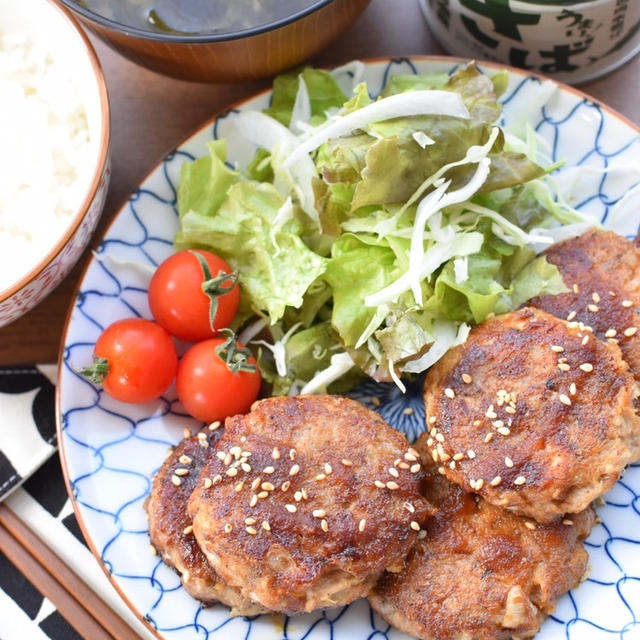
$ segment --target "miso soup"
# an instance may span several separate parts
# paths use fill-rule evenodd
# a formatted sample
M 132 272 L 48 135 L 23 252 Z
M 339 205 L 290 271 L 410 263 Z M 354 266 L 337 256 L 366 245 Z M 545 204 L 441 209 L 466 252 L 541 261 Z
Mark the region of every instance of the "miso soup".
M 317 3 L 319 0 L 75 0 L 83 7 L 101 16 L 127 26 L 160 33 L 192 35 L 217 34 L 237 32 L 273 23 Z

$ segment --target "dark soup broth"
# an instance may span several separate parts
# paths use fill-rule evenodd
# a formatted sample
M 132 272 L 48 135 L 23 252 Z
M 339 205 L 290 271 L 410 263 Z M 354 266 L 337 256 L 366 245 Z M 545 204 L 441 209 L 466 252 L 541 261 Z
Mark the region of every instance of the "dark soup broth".
M 99 15 L 124 25 L 158 33 L 193 35 L 231 33 L 270 24 L 315 4 L 319 0 L 116 0 L 76 0 L 78 4 Z

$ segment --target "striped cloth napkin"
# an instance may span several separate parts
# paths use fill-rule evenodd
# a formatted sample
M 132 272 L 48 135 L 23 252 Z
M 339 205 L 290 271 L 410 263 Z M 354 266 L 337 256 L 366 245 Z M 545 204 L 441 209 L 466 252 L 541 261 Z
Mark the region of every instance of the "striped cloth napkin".
M 86 544 L 74 515 L 72 506 L 67 494 L 56 449 L 54 396 L 56 369 L 55 364 L 19 367 L 0 367 L 0 500 L 35 533 L 96 593 L 144 640 L 151 640 L 155 638 L 128 608 L 108 580 Z M 49 601 L 13 564 L 10 558 L 0 552 L 0 640 L 83 640 Z
M 56 451 L 56 438 L 54 404 L 54 389 L 56 374 L 56 365 L 35 365 L 16 367 L 0 367 L 0 501 L 18 487 Z

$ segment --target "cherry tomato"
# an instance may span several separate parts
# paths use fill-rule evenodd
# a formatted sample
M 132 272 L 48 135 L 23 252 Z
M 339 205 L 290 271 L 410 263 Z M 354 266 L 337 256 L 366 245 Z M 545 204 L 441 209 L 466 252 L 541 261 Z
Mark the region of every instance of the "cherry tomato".
M 246 412 L 257 397 L 260 388 L 261 378 L 254 358 L 249 351 L 232 338 L 215 337 L 193 345 L 184 355 L 179 364 L 176 382 L 178 397 L 188 413 L 197 419 L 206 422 L 222 420 L 228 416 Z
M 239 289 L 236 283 L 236 275 L 228 264 L 220 257 L 210 252 L 202 250 L 184 250 L 174 254 L 158 266 L 151 280 L 148 293 L 151 312 L 156 321 L 174 336 L 180 339 L 194 342 L 212 337 L 216 331 L 228 326 L 236 313 L 239 303 Z
M 138 318 L 130 318 L 115 322 L 104 330 L 98 339 L 94 348 L 94 361 L 93 366 L 83 370 L 81 374 L 96 383 L 101 383 L 107 394 L 120 401 L 130 403 L 143 403 L 148 402 L 160 396 L 168 389 L 175 377 L 178 364 L 177 352 L 169 334 L 159 325 L 149 320 Z

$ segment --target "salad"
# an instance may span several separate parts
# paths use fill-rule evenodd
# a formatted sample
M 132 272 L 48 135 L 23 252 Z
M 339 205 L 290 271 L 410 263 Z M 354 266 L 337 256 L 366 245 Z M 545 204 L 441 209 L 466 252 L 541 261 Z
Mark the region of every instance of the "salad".
M 587 225 L 586 218 L 563 201 L 550 174 L 558 165 L 549 165 L 530 125 L 515 131 L 502 128 L 499 97 L 508 84 L 506 71 L 487 77 L 472 63 L 451 74 L 393 76 L 378 96 L 371 96 L 366 84 L 355 81 L 350 95 L 346 95 L 331 72 L 310 68 L 282 75 L 275 80 L 269 109 L 237 113 L 234 121 L 241 135 L 256 146 L 255 156 L 245 167 L 230 167 L 222 139 L 209 143 L 209 155 L 183 165 L 178 194 L 179 230 L 175 237 L 175 249 L 206 249 L 224 258 L 237 273 L 242 302 L 233 324 L 241 342 L 255 348 L 262 377 L 272 383 L 273 395 L 346 390 L 366 375 L 404 387 L 401 375 L 422 373 L 452 347 L 465 341 L 471 326 L 491 315 L 511 311 L 535 295 L 566 291 L 558 270 L 536 253 L 562 235 L 563 226 Z

